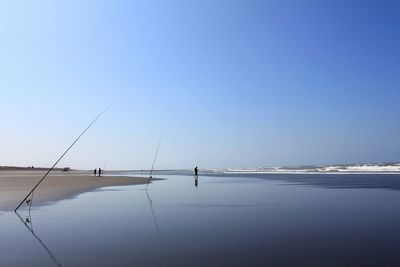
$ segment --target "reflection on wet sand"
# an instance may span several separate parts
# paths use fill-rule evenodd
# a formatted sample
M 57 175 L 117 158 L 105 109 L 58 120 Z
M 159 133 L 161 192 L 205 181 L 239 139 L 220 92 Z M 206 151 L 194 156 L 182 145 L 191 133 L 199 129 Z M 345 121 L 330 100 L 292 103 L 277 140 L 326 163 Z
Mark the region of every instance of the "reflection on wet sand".
M 152 201 L 148 192 L 148 191 L 147 187 L 146 190 L 145 190 L 147 198 L 152 215 L 153 220 L 157 233 L 158 237 L 160 241 L 160 243 L 164 245 L 164 241 L 162 237 L 162 236 L 157 219 L 153 208 Z
M 379 189 L 400 190 L 400 175 L 398 174 L 378 173 L 380 174 L 370 173 L 348 174 L 333 173 L 309 174 L 265 174 L 261 173 L 241 174 L 229 174 L 223 173 L 217 174 L 207 173 L 202 175 L 205 176 L 223 178 L 248 178 L 246 179 L 237 179 L 236 183 L 242 183 L 246 184 L 250 182 L 249 178 L 255 179 L 252 181 L 257 183 L 257 180 L 281 181 L 283 185 L 305 185 L 323 188 L 356 189 Z M 231 183 L 235 180 L 227 179 L 225 180 L 218 181 L 218 183 Z
M 236 177 L 220 178 L 202 176 L 201 186 L 194 188 L 194 176 L 173 176 L 163 182 L 151 184 L 146 192 L 141 192 L 147 186 L 118 187 L 87 193 L 72 199 L 33 209 L 34 227 L 27 206 L 20 213 L 22 221 L 46 251 L 31 242 L 35 242 L 15 221 L 17 216 L 9 212 L 1 216 L 2 229 L 0 238 L 8 241 L 0 243 L 0 266 L 61 266 L 52 252 L 62 260 L 62 265 L 75 266 L 182 266 L 200 267 L 213 265 L 218 266 L 355 266 L 399 266 L 398 250 L 396 246 L 400 239 L 399 225 L 400 215 L 397 207 L 400 200 L 400 191 L 378 190 L 326 190 L 325 186 L 298 186 L 297 182 L 307 179 L 311 182 L 324 182 L 338 178 L 342 184 L 358 183 L 358 178 L 350 175 L 342 176 L 298 176 L 286 177 L 294 183 L 285 183 L 282 176 L 266 177 L 257 179 Z M 43 238 L 53 251 L 49 252 L 48 248 L 42 241 L 37 239 L 36 234 Z M 379 177 L 366 177 L 370 184 Z
M 24 220 L 18 212 L 15 212 L 15 213 L 21 221 L 33 236 L 40 244 L 45 250 L 49 256 L 49 257 L 53 263 L 57 266 L 63 267 L 62 266 L 62 265 L 57 259 L 50 249 L 48 247 L 35 233 L 33 227 L 33 223 L 31 214 L 31 210 L 29 208 L 29 212 L 28 215 Z

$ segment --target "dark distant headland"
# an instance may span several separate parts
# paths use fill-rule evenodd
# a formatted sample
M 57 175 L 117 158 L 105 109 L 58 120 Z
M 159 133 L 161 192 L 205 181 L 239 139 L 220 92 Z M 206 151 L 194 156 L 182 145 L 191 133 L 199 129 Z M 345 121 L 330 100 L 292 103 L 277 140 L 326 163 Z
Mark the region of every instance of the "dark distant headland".
M 27 167 L 11 166 L 0 166 L 0 172 L 1 170 L 8 171 L 46 171 L 50 169 L 47 167 L 37 167 L 31 166 Z M 68 167 L 62 167 L 60 168 L 55 168 L 52 170 L 61 171 L 67 171 L 72 170 Z

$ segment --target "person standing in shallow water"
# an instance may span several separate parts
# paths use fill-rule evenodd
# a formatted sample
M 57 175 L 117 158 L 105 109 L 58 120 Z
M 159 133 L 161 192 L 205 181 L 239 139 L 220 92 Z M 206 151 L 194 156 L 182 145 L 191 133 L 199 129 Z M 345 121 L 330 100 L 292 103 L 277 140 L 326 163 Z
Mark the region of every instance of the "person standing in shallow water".
M 97 169 L 94 169 L 93 174 L 94 172 L 94 176 L 96 176 L 97 172 Z
M 194 169 L 195 176 L 198 177 L 198 168 L 197 165 Z
M 99 168 L 98 173 L 98 177 L 102 176 L 101 175 L 101 171 L 102 172 L 101 168 Z

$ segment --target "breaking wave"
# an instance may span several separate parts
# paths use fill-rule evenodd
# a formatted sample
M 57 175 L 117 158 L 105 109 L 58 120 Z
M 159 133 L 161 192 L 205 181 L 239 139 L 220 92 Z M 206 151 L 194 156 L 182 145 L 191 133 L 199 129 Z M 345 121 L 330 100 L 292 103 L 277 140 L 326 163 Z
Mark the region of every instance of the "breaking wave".
M 377 173 L 400 174 L 400 163 L 383 163 L 381 164 L 372 164 L 334 165 L 312 166 L 288 167 L 268 167 L 246 168 L 230 168 L 220 171 L 224 173 L 267 173 L 275 174 L 279 173 L 302 174 L 312 174 L 331 173 L 338 174 L 342 173 L 344 174 L 355 173 L 353 174 Z

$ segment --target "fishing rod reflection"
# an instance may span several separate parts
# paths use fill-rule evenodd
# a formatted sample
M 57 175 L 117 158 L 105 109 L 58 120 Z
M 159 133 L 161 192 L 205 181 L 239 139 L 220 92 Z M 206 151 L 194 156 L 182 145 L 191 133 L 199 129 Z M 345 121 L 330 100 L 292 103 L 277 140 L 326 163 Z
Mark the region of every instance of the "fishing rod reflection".
M 44 249 L 47 253 L 51 261 L 57 266 L 62 267 L 62 265 L 57 259 L 50 249 L 45 243 L 42 239 L 40 239 L 38 235 L 34 232 L 33 224 L 30 207 L 29 206 L 28 216 L 25 217 L 25 219 L 17 212 L 15 212 L 18 217 L 20 220 L 25 226 L 33 236 L 39 243 Z
M 164 245 L 164 242 L 160 229 L 153 207 L 153 202 L 148 192 L 150 190 L 145 190 L 147 198 L 152 215 L 153 220 L 160 243 Z

